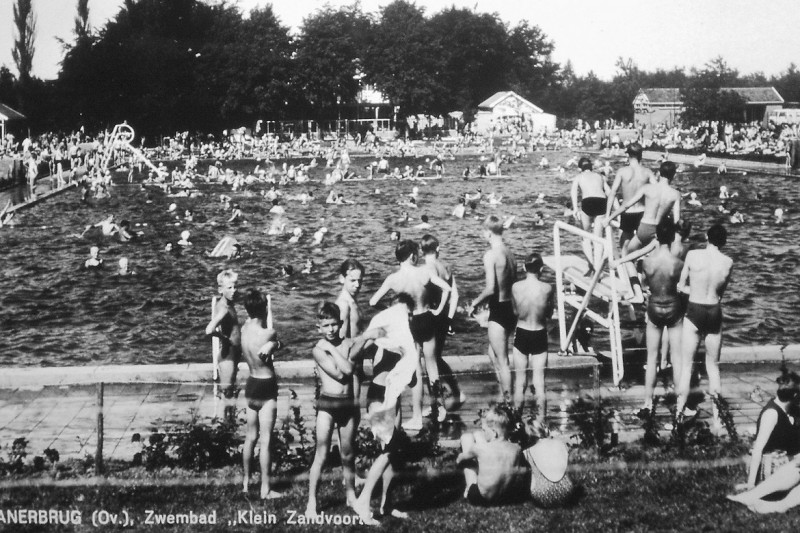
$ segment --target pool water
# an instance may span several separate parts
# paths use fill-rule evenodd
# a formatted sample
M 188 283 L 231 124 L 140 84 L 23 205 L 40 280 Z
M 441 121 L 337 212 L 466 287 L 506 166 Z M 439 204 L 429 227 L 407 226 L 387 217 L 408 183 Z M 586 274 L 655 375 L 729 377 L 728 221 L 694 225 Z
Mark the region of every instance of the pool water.
M 320 182 L 323 169 L 312 170 L 312 183 L 280 186 L 285 195 L 313 191 L 315 200 L 304 206 L 296 201 L 285 201 L 287 230 L 301 226 L 306 232 L 298 244 L 288 244 L 289 235 L 271 236 L 264 233 L 272 221 L 268 203 L 257 193 L 266 187 L 235 193 L 221 185 L 200 184 L 201 198 L 170 198 L 157 189 L 126 183 L 125 174 L 119 174 L 110 199 L 92 200 L 91 205 L 82 204 L 75 188 L 16 214 L 17 226 L 0 228 L 0 366 L 32 366 L 204 362 L 210 359 L 210 344 L 203 331 L 210 314 L 210 298 L 216 294 L 216 273 L 227 267 L 239 273 L 239 292 L 255 287 L 271 293 L 279 337 L 289 346 L 279 356 L 288 359 L 310 358 L 310 348 L 318 337 L 314 309 L 321 300 L 334 300 L 340 289 L 337 269 L 346 256 L 357 258 L 367 267 L 360 302 L 363 310 L 386 276 L 397 268 L 390 232 L 397 229 L 404 237 L 417 239 L 429 231 L 441 241 L 441 257 L 454 270 L 464 305 L 481 291 L 484 281 L 482 256 L 487 244 L 481 239 L 481 223 L 486 214 L 516 215 L 516 222 L 505 236 L 519 263 L 531 251 L 552 255 L 552 222 L 562 217 L 574 171 L 538 170 L 538 154 L 505 170 L 509 177 L 482 180 L 457 178 L 465 166 L 477 169 L 477 155 L 447 163 L 445 179 L 425 182 L 384 181 L 344 183 L 336 186 L 353 205 L 325 205 L 329 188 Z M 746 224 L 728 227 L 730 234 L 725 252 L 734 257 L 734 274 L 724 300 L 725 345 L 783 344 L 800 341 L 800 312 L 798 226 L 793 210 L 799 196 L 794 178 L 753 173 L 723 176 L 694 170 L 677 175 L 675 183 L 683 192 L 695 191 L 704 207 L 684 206 L 685 216 L 693 221 L 698 240 L 710 224 L 720 220 L 718 190 L 723 184 L 740 195 L 727 203 L 745 213 Z M 445 355 L 468 355 L 485 351 L 485 330 L 459 312 L 445 350 Z M 113 213 L 119 221 L 127 218 L 143 237 L 127 244 L 92 232 L 79 238 L 84 227 Z M 477 189 L 502 195 L 501 206 L 480 205 L 462 221 L 450 216 L 459 194 Z M 233 235 L 245 246 L 246 256 L 240 260 L 214 259 L 205 255 L 225 235 Z M 247 223 L 227 225 L 228 216 L 218 195 L 229 194 L 240 204 Z M 178 256 L 164 252 L 165 242 L 177 242 L 183 229 L 190 231 L 193 245 Z M 106 267 L 98 272 L 80 269 L 94 244 L 100 246 Z M 411 210 L 396 203 L 419 186 L 419 209 Z M 117 261 L 127 256 L 135 276 L 115 277 Z M 329 230 L 321 246 L 312 246 L 312 234 L 323 225 Z M 424 232 L 413 228 L 422 214 L 428 214 L 433 229 Z M 772 214 L 777 206 L 787 211 L 787 224 L 775 225 Z M 572 157 L 572 153 L 547 153 L 553 167 Z M 176 221 L 175 216 L 188 208 L 195 211 L 195 222 Z M 547 224 L 539 228 L 532 223 L 535 212 L 542 210 Z M 299 273 L 308 257 L 316 263 L 312 274 Z M 256 162 L 238 162 L 230 166 L 251 171 Z M 282 266 L 293 265 L 296 274 L 283 278 Z M 390 160 L 392 167 L 424 161 Z M 410 211 L 411 222 L 397 222 L 404 211 Z M 533 204 L 540 192 L 545 194 L 545 205 Z M 577 254 L 579 242 L 568 243 L 567 250 Z M 368 160 L 354 158 L 354 166 L 363 166 Z M 173 201 L 178 207 L 174 213 L 167 210 Z

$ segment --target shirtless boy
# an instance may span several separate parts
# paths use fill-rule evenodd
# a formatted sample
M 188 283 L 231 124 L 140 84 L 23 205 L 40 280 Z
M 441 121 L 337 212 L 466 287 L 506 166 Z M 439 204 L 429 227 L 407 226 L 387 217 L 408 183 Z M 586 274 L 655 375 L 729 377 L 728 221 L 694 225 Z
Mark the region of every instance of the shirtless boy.
M 477 307 L 488 300 L 489 314 L 488 334 L 489 342 L 489 355 L 498 378 L 503 399 L 510 400 L 512 391 L 512 381 L 508 358 L 508 341 L 517 321 L 512 302 L 512 286 L 516 277 L 516 264 L 513 254 L 505 244 L 502 237 L 503 231 L 503 222 L 495 215 L 489 215 L 485 220 L 483 226 L 483 235 L 490 246 L 483 259 L 486 281 L 484 290 L 475 298 L 467 309 L 468 315 L 472 315 Z
M 604 226 L 608 226 L 610 221 L 638 204 L 644 199 L 644 213 L 636 234 L 631 240 L 628 247 L 628 251 L 632 252 L 640 249 L 649 244 L 656 237 L 656 226 L 666 217 L 671 216 L 673 223 L 680 220 L 680 205 L 681 195 L 677 190 L 671 187 L 670 183 L 676 172 L 676 165 L 669 160 L 661 163 L 659 172 L 660 176 L 658 182 L 644 185 L 618 209 L 611 214 L 604 222 Z
M 510 422 L 507 414 L 495 405 L 484 414 L 481 423 L 481 431 L 465 434 L 461 438 L 462 451 L 455 460 L 458 464 L 475 459 L 474 464 L 463 467 L 466 484 L 464 496 L 472 505 L 479 506 L 496 505 L 515 493 L 521 476 L 524 471 L 520 462 L 521 449 L 519 445 L 509 442 L 507 438 Z
M 360 358 L 367 339 L 363 337 L 352 339 L 342 339 L 340 335 L 341 324 L 341 312 L 335 303 L 325 302 L 320 305 L 317 315 L 319 332 L 323 335 L 312 350 L 320 383 L 320 394 L 317 404 L 316 435 L 316 450 L 309 476 L 309 495 L 305 516 L 317 517 L 317 489 L 321 473 L 331 445 L 331 438 L 334 428 L 338 428 L 338 433 L 346 494 L 346 502 L 352 507 L 356 502 L 355 487 L 355 437 L 357 430 L 357 419 L 356 412 L 359 407 L 353 391 L 353 382 L 354 362 Z
M 654 389 L 657 375 L 657 363 L 660 349 L 665 357 L 668 349 L 672 351 L 672 358 L 676 363 L 680 361 L 681 339 L 684 308 L 683 299 L 678 290 L 678 282 L 685 262 L 671 252 L 671 247 L 675 238 L 675 225 L 668 219 L 660 222 L 656 229 L 658 248 L 643 261 L 643 271 L 651 292 L 646 313 L 647 366 L 645 376 L 645 393 L 643 410 L 652 410 Z M 678 384 L 681 370 L 680 365 L 676 364 L 673 367 L 673 383 Z M 669 343 L 664 347 L 661 340 L 666 327 Z
M 448 334 L 452 334 L 451 323 L 457 307 L 459 297 L 455 279 L 450 269 L 439 257 L 439 241 L 433 235 L 427 234 L 422 237 L 420 247 L 423 257 L 424 263 L 423 267 L 429 269 L 432 275 L 436 275 L 447 282 L 451 289 L 448 300 L 443 310 L 437 317 L 435 339 L 435 355 L 438 372 L 442 379 L 442 385 L 446 385 L 449 389 L 450 396 L 456 398 L 456 403 L 463 403 L 464 398 L 459 398 L 459 390 L 455 378 L 446 363 L 442 358 L 444 344 Z M 438 288 L 432 287 L 429 304 L 437 306 L 442 295 Z
M 607 213 L 607 185 L 602 175 L 592 171 L 592 164 L 590 158 L 582 157 L 579 161 L 578 165 L 581 171 L 573 182 L 571 192 L 573 215 L 581 224 L 584 231 L 591 232 L 600 237 L 603 227 L 599 224 L 595 224 L 596 218 Z M 589 274 L 595 271 L 595 266 L 601 258 L 596 256 L 598 251 L 594 247 L 590 240 L 584 239 L 582 244 L 584 253 L 589 265 Z M 578 198 L 579 192 L 582 199 L 578 204 Z
M 694 357 L 701 338 L 705 338 L 706 362 L 709 384 L 709 392 L 713 399 L 721 393 L 721 382 L 719 368 L 722 332 L 722 318 L 721 301 L 731 276 L 733 260 L 719 251 L 727 242 L 727 232 L 723 226 L 715 224 L 707 232 L 708 243 L 706 249 L 689 251 L 678 282 L 678 290 L 689 295 L 688 303 L 683 324 L 681 355 L 682 365 L 679 384 L 676 388 L 679 395 L 677 405 L 679 415 L 683 414 L 689 391 Z
M 398 271 L 389 275 L 379 289 L 370 300 L 370 305 L 374 307 L 390 290 L 399 293 L 405 292 L 413 298 L 415 306 L 411 324 L 411 332 L 425 359 L 429 379 L 432 385 L 439 381 L 439 374 L 436 362 L 436 344 L 437 318 L 442 312 L 449 299 L 450 287 L 446 281 L 431 272 L 429 268 L 416 266 L 420 250 L 416 242 L 409 240 L 401 240 L 397 245 L 395 254 L 400 266 Z M 418 379 L 412 390 L 412 419 L 403 425 L 408 430 L 422 429 L 422 379 Z M 441 291 L 438 306 L 433 310 L 428 306 L 432 296 L 431 291 L 434 286 Z M 421 368 L 418 368 L 418 377 L 421 377 Z M 442 418 L 442 413 L 436 414 Z
M 548 336 L 546 326 L 547 320 L 553 313 L 553 291 L 552 286 L 539 280 L 543 263 L 540 253 L 532 253 L 525 260 L 526 278 L 515 283 L 512 287 L 513 302 L 518 319 L 513 350 L 513 358 L 515 375 L 513 403 L 516 408 L 522 408 L 528 381 L 528 369 L 533 368 L 533 386 L 537 404 L 537 423 L 544 424 L 546 412 L 545 376 L 548 353 Z
M 623 204 L 635 196 L 641 188 L 648 184 L 655 181 L 655 177 L 652 171 L 641 164 L 642 154 L 642 146 L 638 143 L 633 143 L 627 147 L 627 153 L 629 157 L 629 164 L 618 171 L 612 185 L 606 210 L 607 219 L 612 209 L 614 200 L 621 186 Z M 623 255 L 628 254 L 628 245 L 637 231 L 644 213 L 644 200 L 641 199 L 635 203 L 624 213 L 620 217 L 620 247 Z
M 210 321 L 205 330 L 206 335 L 213 335 L 221 338 L 221 344 L 219 360 L 219 379 L 224 397 L 230 400 L 234 395 L 234 387 L 236 380 L 236 374 L 241 352 L 241 331 L 235 306 L 234 301 L 238 276 L 234 271 L 228 269 L 221 272 L 217 275 L 218 290 L 221 296 L 218 300 Z M 236 406 L 226 406 L 227 411 Z M 226 416 L 232 414 L 226 412 Z
M 259 458 L 260 462 L 261 481 L 260 498 L 265 499 L 277 498 L 283 495 L 271 489 L 269 475 L 271 462 L 270 449 L 271 437 L 275 424 L 277 409 L 277 384 L 273 361 L 273 354 L 280 346 L 274 330 L 268 327 L 267 310 L 267 300 L 258 290 L 251 290 L 244 299 L 244 306 L 249 317 L 245 322 L 241 330 L 242 353 L 250 371 L 245 390 L 245 397 L 247 401 L 247 426 L 243 452 L 243 492 L 247 493 L 249 488 L 250 468 L 257 439 L 260 444 Z

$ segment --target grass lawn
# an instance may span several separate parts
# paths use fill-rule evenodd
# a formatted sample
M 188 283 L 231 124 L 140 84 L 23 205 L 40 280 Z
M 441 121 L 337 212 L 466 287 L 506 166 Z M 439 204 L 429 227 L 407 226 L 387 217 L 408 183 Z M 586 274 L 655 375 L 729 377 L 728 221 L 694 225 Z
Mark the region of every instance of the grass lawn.
M 426 476 L 422 473 L 402 480 L 395 489 L 398 506 L 412 514 L 408 520 L 385 518 L 381 528 L 388 531 L 430 532 L 581 531 L 635 531 L 647 532 L 656 531 L 800 531 L 800 511 L 779 515 L 756 515 L 744 507 L 727 501 L 723 496 L 745 477 L 744 465 L 709 469 L 630 469 L 618 471 L 582 471 L 572 474 L 585 492 L 576 505 L 566 509 L 545 510 L 523 503 L 496 508 L 473 508 L 462 499 L 463 481 L 458 470 Z M 104 526 L 100 530 L 155 531 L 188 531 L 214 530 L 237 531 L 271 530 L 342 531 L 370 529 L 365 526 L 292 524 L 287 522 L 295 511 L 301 515 L 306 504 L 307 481 L 280 484 L 275 488 L 286 492 L 285 498 L 264 503 L 257 500 L 257 488 L 253 486 L 248 498 L 238 493 L 238 485 L 141 486 L 119 487 L 26 487 L 2 491 L 0 509 L 80 509 L 83 523 L 79 526 L 30 526 L 0 524 L 0 531 L 98 531 L 91 523 L 93 512 L 100 509 L 119 514 L 125 509 L 135 522 L 132 527 Z M 148 508 L 160 514 L 216 511 L 217 525 L 148 525 L 144 523 Z M 348 516 L 340 481 L 334 476 L 321 484 L 320 510 L 329 515 Z M 237 519 L 238 512 L 252 510 L 255 514 L 272 513 L 277 523 L 263 527 L 251 524 L 228 524 Z

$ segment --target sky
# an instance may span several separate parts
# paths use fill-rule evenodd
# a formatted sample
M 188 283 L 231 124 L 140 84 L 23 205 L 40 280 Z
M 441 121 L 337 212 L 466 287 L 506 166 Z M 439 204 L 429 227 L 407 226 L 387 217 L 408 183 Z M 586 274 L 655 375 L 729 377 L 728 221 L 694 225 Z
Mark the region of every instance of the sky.
M 592 71 L 600 78 L 608 80 L 615 75 L 617 58 L 631 58 L 643 70 L 701 67 L 713 58 L 721 55 L 730 66 L 743 74 L 762 72 L 769 76 L 784 71 L 792 61 L 800 63 L 800 7 L 796 0 L 491 0 L 417 0 L 416 5 L 424 7 L 428 16 L 451 6 L 498 13 L 502 20 L 513 26 L 523 20 L 540 27 L 555 44 L 553 59 L 563 65 L 569 60 L 577 74 L 584 75 Z M 33 75 L 45 79 L 57 78 L 62 49 L 56 38 L 70 39 L 78 0 L 33 0 L 37 23 Z M 275 12 L 284 24 L 297 29 L 305 18 L 325 3 L 315 0 L 234 0 L 245 13 L 253 7 L 271 3 Z M 15 0 L 0 0 L 0 62 L 17 74 L 11 53 L 15 36 L 12 13 Z M 90 22 L 95 27 L 101 27 L 118 12 L 123 0 L 89 0 Z M 392 0 L 361 0 L 364 12 L 375 13 Z M 353 0 L 329 0 L 331 6 L 351 5 Z

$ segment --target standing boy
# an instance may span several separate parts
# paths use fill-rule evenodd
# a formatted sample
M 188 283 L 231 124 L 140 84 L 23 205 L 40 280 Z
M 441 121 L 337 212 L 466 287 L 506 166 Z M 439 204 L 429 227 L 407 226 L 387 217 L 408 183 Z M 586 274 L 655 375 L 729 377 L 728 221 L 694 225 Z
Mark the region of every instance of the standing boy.
M 221 339 L 218 365 L 219 369 L 219 377 L 223 395 L 228 401 L 234 397 L 234 388 L 236 380 L 236 374 L 241 352 L 241 331 L 235 306 L 234 301 L 238 276 L 233 270 L 227 269 L 217 275 L 218 290 L 221 295 L 214 309 L 211 320 L 205 330 L 206 335 L 214 335 Z M 229 405 L 225 407 L 227 417 L 233 417 L 235 406 Z
M 502 221 L 495 215 L 489 215 L 485 220 L 483 226 L 483 236 L 490 246 L 483 259 L 486 281 L 484 290 L 475 298 L 467 309 L 467 313 L 471 316 L 479 305 L 488 299 L 489 315 L 488 333 L 489 343 L 489 356 L 497 375 L 503 399 L 507 400 L 511 398 L 512 381 L 508 358 L 508 340 L 517 320 L 514 312 L 512 300 L 512 288 L 516 275 L 516 265 L 513 254 L 504 243 L 502 236 L 504 230 Z
M 370 300 L 370 305 L 374 306 L 391 290 L 398 294 L 405 292 L 414 299 L 414 314 L 411 321 L 410 328 L 415 342 L 425 358 L 429 379 L 432 384 L 438 382 L 439 376 L 435 355 L 437 324 L 437 318 L 442 312 L 449 299 L 450 287 L 447 282 L 426 268 L 416 266 L 419 255 L 419 248 L 416 242 L 409 240 L 403 240 L 398 243 L 395 253 L 400 266 L 397 272 L 390 274 L 379 289 Z M 405 428 L 411 430 L 420 430 L 422 426 L 422 401 L 423 395 L 422 380 L 418 379 L 412 390 L 412 419 L 403 424 Z M 434 286 L 441 291 L 438 305 L 435 310 L 430 310 L 431 291 Z M 421 378 L 421 370 L 418 366 L 417 377 Z M 441 413 L 436 414 L 442 418 Z
M 709 383 L 709 392 L 713 400 L 721 393 L 721 381 L 719 369 L 722 332 L 722 318 L 721 301 L 731 276 L 733 260 L 719 250 L 727 243 L 727 232 L 723 226 L 715 224 L 707 232 L 708 245 L 704 250 L 693 250 L 688 253 L 678 283 L 678 290 L 689 295 L 685 316 L 683 322 L 681 353 L 682 367 L 679 384 L 676 388 L 678 392 L 677 413 L 682 417 L 689 392 L 694 357 L 701 339 L 705 337 L 706 367 Z
M 515 375 L 513 401 L 516 408 L 522 409 L 528 380 L 528 368 L 533 368 L 533 386 L 537 404 L 537 423 L 544 424 L 546 411 L 545 371 L 548 354 L 548 345 L 547 320 L 553 313 L 553 291 L 552 286 L 539 280 L 543 263 L 542 256 L 537 253 L 532 253 L 526 259 L 525 264 L 526 278 L 515 283 L 512 288 L 513 301 L 518 319 L 513 350 L 513 358 Z
M 354 363 L 360 356 L 367 339 L 363 337 L 355 339 L 341 339 L 340 332 L 342 326 L 341 311 L 335 303 L 325 302 L 320 307 L 317 314 L 319 331 L 323 336 L 313 349 L 313 355 L 316 365 L 316 371 L 320 381 L 320 395 L 317 402 L 316 437 L 316 452 L 309 476 L 309 495 L 305 516 L 312 518 L 318 517 L 317 504 L 317 486 L 330 446 L 333 429 L 337 427 L 343 469 L 347 503 L 352 507 L 356 502 L 354 452 L 358 404 L 353 392 L 353 381 Z
M 271 490 L 269 474 L 271 461 L 270 452 L 271 438 L 275 423 L 277 408 L 277 382 L 273 362 L 273 354 L 280 346 L 274 330 L 268 327 L 267 299 L 258 290 L 251 290 L 245 298 L 244 304 L 248 317 L 241 331 L 242 352 L 250 371 L 245 390 L 245 397 L 247 401 L 247 427 L 243 453 L 243 492 L 248 493 L 250 474 L 250 467 L 257 439 L 260 444 L 260 454 L 261 484 L 260 499 L 271 499 L 281 497 L 281 493 Z

